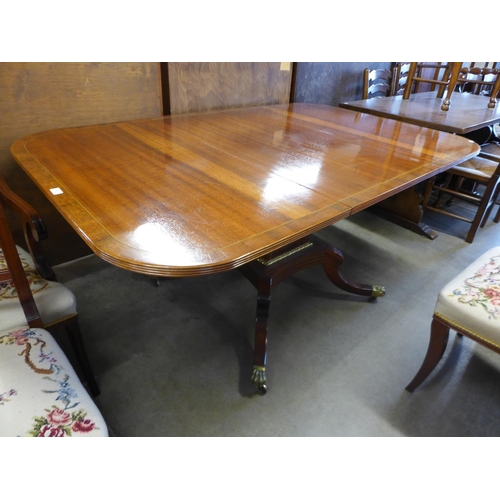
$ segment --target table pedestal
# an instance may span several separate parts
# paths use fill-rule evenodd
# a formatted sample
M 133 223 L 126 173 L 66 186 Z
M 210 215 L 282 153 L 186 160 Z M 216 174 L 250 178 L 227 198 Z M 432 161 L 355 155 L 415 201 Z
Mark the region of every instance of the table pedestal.
M 385 290 L 383 286 L 360 284 L 346 280 L 339 272 L 339 268 L 344 260 L 341 250 L 315 236 L 311 235 L 241 267 L 240 270 L 243 274 L 257 289 L 257 301 L 254 352 L 254 365 L 251 380 L 263 394 L 267 392 L 266 379 L 266 354 L 269 310 L 272 290 L 285 279 L 309 267 L 322 264 L 327 276 L 333 284 L 342 289 L 354 294 L 372 297 L 380 297 L 385 295 Z
M 367 210 L 383 218 L 408 229 L 418 234 L 433 240 L 439 235 L 436 232 L 424 223 L 422 221 L 424 211 L 422 206 L 423 196 L 415 191 L 415 187 L 412 187 L 368 208 Z

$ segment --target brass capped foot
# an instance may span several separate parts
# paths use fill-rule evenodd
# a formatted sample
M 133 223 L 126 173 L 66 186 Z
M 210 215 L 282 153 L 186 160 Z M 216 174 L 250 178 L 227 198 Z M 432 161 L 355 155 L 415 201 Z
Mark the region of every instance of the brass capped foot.
M 385 287 L 378 285 L 373 285 L 372 288 L 372 292 L 371 296 L 374 297 L 383 297 L 385 294 Z
M 259 391 L 263 394 L 267 393 L 266 378 L 266 370 L 265 366 L 258 365 L 254 365 L 251 380 L 252 383 L 258 387 Z

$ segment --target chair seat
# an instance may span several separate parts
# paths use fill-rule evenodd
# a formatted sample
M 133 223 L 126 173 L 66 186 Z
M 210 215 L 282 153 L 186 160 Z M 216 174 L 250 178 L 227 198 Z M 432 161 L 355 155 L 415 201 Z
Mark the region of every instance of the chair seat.
M 99 410 L 82 385 L 67 358 L 50 333 L 43 329 L 22 327 L 0 332 L 0 436 L 65 437 L 96 437 L 108 435 L 107 426 Z
M 44 280 L 37 271 L 30 254 L 17 245 L 17 249 L 27 276 L 34 298 L 43 322 L 46 327 L 77 314 L 76 301 L 74 294 L 63 285 L 57 282 Z M 26 325 L 26 319 L 17 297 L 17 293 L 12 283 L 0 283 L 0 314 L 2 321 L 0 328 L 4 330 L 11 329 L 19 325 Z M 0 271 L 7 268 L 3 252 L 0 247 Z
M 459 165 L 453 167 L 449 172 L 458 175 L 461 173 L 474 175 L 478 177 L 478 179 L 483 178 L 487 180 L 492 176 L 498 166 L 498 162 L 496 162 L 477 156 L 473 158 L 464 162 Z
M 496 156 L 500 157 L 500 144 L 496 143 L 491 143 L 484 146 L 482 146 L 481 151 Z
M 500 247 L 495 247 L 482 255 L 445 286 L 439 294 L 435 310 L 435 315 L 439 316 L 475 337 L 500 349 Z

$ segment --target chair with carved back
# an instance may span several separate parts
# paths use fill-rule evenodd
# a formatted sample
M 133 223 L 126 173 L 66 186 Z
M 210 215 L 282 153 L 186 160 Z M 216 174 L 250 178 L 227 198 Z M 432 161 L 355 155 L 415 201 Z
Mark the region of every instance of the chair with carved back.
M 4 207 L 8 205 L 21 213 L 30 248 L 37 248 L 37 256 L 42 257 L 37 239 L 45 233 L 42 221 L 31 207 L 11 193 L 2 179 L 0 185 L 0 241 L 1 249 L 0 266 L 0 436 L 7 437 L 23 436 L 40 437 L 99 437 L 108 436 L 107 426 L 97 406 L 85 389 L 65 354 L 53 337 L 44 327 L 44 322 L 39 310 L 44 310 L 52 321 L 54 314 L 52 300 L 56 306 L 65 303 L 66 288 L 58 283 L 52 291 L 48 290 L 47 280 L 38 275 L 30 254 L 17 247 L 12 236 Z M 98 389 L 89 367 L 82 370 L 93 378 L 88 382 L 95 393 Z M 81 339 L 76 338 L 74 343 L 81 359 L 82 351 Z M 71 335 L 79 338 L 79 332 L 73 325 Z M 49 266 L 45 265 L 42 269 L 52 276 Z M 34 300 L 39 294 L 40 300 Z
M 482 67 L 472 66 L 474 67 L 462 67 L 458 79 L 458 88 L 460 92 L 471 93 L 478 95 L 490 96 L 490 99 L 488 105 L 489 108 L 493 109 L 496 105 L 498 93 L 500 92 L 500 70 L 496 68 Z
M 0 177 L 0 206 L 2 210 L 2 235 L 0 242 L 0 329 L 5 330 L 26 323 L 24 301 L 29 309 L 35 305 L 40 317 L 36 326 L 52 331 L 65 329 L 85 379 L 91 392 L 96 397 L 99 393 L 99 389 L 92 371 L 84 346 L 79 326 L 75 296 L 68 288 L 56 281 L 56 276 L 44 254 L 41 243 L 47 236 L 45 225 L 35 209 L 13 192 L 8 186 L 4 179 Z M 19 221 L 22 225 L 26 248 L 16 245 L 8 222 Z M 16 280 L 25 280 L 12 274 L 19 271 L 20 264 L 30 287 L 29 293 L 25 293 L 26 297 L 19 295 L 19 286 L 16 286 Z M 9 210 L 9 219 L 4 215 Z
M 391 95 L 392 87 L 393 83 L 392 82 L 393 72 L 386 69 L 376 69 L 370 70 L 369 68 L 365 68 L 363 72 L 363 90 L 362 99 L 368 99 L 374 97 L 383 97 Z
M 478 95 L 485 93 L 482 89 L 482 83 L 484 79 L 489 80 L 489 76 L 493 71 L 492 69 L 473 66 L 473 67 L 462 67 L 457 84 L 457 91 L 464 93 L 472 93 Z

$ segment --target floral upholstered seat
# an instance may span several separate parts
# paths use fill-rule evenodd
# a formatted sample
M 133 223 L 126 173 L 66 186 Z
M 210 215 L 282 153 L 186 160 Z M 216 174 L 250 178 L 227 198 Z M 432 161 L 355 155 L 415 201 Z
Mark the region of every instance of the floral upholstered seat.
M 74 294 L 65 286 L 55 281 L 44 280 L 36 270 L 33 260 L 30 254 L 20 247 L 16 246 L 22 265 L 24 269 L 36 304 L 45 328 L 60 321 L 77 315 L 76 300 Z M 23 310 L 20 306 L 16 289 L 11 281 L 1 281 L 0 286 L 0 305 L 1 329 L 8 329 L 25 323 L 26 321 Z M 0 248 L 0 270 L 8 269 L 2 248 Z
M 460 334 L 470 338 L 496 352 L 500 353 L 500 247 L 495 247 L 483 254 L 447 284 L 443 288 L 438 296 L 431 327 L 431 337 L 427 353 L 423 363 L 418 373 L 406 389 L 411 392 L 427 378 L 438 363 L 444 353 L 450 328 Z
M 107 435 L 107 428 L 97 407 L 83 386 L 66 356 L 47 329 L 64 326 L 92 395 L 98 396 L 99 390 L 86 354 L 78 323 L 75 297 L 69 289 L 57 282 L 56 276 L 45 257 L 40 242 L 48 236 L 43 222 L 32 207 L 10 190 L 4 180 L 0 176 L 0 436 L 76 436 Z M 5 205 L 13 209 L 21 223 L 29 253 L 15 244 L 5 210 Z
M 476 336 L 485 340 L 500 348 L 500 247 L 496 247 L 484 254 L 455 278 L 448 283 L 440 292 L 435 310 L 435 314 L 468 331 L 471 336 Z
M 107 427 L 101 413 L 82 385 L 67 358 L 50 333 L 43 329 L 23 326 L 13 329 L 0 331 L 0 436 L 67 437 L 95 437 L 108 435 Z

